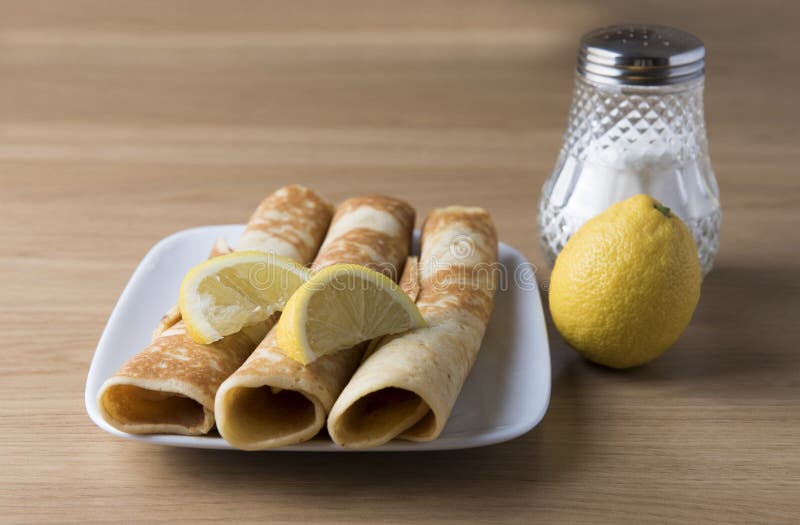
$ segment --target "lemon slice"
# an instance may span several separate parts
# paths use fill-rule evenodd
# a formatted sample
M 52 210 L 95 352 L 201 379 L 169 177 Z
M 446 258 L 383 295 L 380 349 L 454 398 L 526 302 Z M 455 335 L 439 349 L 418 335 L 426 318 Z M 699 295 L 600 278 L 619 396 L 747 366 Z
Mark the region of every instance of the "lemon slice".
M 311 275 L 309 270 L 290 259 L 270 253 L 251 251 L 242 251 L 209 259 L 191 269 L 181 284 L 179 301 L 182 318 L 186 324 L 187 332 L 195 342 L 208 344 L 269 318 L 273 313 L 282 310 L 291 296 Z
M 359 265 L 349 264 L 336 264 L 321 270 L 299 288 L 286 305 L 277 326 L 277 341 L 284 353 L 302 364 L 308 364 L 321 356 L 354 346 L 361 342 L 385 335 L 398 333 L 424 326 L 425 322 L 413 301 L 398 285 L 384 275 Z

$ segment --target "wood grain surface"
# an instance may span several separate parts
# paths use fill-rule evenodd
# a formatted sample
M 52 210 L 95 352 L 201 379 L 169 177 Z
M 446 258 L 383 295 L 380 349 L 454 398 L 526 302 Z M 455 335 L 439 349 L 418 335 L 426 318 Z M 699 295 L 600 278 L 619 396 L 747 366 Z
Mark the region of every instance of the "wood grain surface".
M 0 523 L 138 522 L 473 523 L 796 523 L 800 514 L 800 175 L 797 33 L 800 5 L 787 1 L 495 1 L 224 2 L 87 0 L 67 2 L 0 2 Z M 257 454 L 164 448 L 120 440 L 93 426 L 83 408 L 83 387 L 94 347 L 119 294 L 139 260 L 156 241 L 174 231 L 198 225 L 243 222 L 262 196 L 288 182 L 308 184 L 336 201 L 357 193 L 382 192 L 410 200 L 422 216 L 433 207 L 452 203 L 483 205 L 494 214 L 502 239 L 518 247 L 549 277 L 536 241 L 535 218 L 541 184 L 552 168 L 566 122 L 578 36 L 596 26 L 629 20 L 677 25 L 699 35 L 708 44 L 707 118 L 713 161 L 722 192 L 724 219 L 721 250 L 690 329 L 664 357 L 641 369 L 620 373 L 587 364 L 572 352 L 549 324 L 554 386 L 549 412 L 539 427 L 513 442 L 482 449 L 439 453 Z

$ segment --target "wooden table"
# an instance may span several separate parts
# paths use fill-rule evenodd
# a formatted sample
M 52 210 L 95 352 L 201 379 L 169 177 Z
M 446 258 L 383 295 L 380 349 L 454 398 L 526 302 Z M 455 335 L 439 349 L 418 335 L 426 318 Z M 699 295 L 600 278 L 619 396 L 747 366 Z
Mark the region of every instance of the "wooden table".
M 788 2 L 612 2 L 404 2 L 192 2 L 83 0 L 76 2 L 0 2 L 0 278 L 0 522 L 218 521 L 381 523 L 561 522 L 790 523 L 800 520 L 800 264 L 800 175 L 797 30 L 800 7 Z M 164 448 L 120 440 L 94 427 L 83 409 L 83 386 L 94 347 L 118 295 L 141 257 L 162 236 L 195 225 L 242 222 L 262 196 L 288 181 L 307 184 L 337 200 L 357 193 L 383 192 L 411 200 L 422 216 L 434 206 L 456 203 L 484 205 L 493 212 L 504 240 L 520 248 L 548 277 L 536 240 L 535 211 L 541 184 L 552 168 L 566 120 L 577 39 L 584 30 L 630 19 L 677 25 L 701 36 L 708 46 L 707 118 L 714 162 L 723 197 L 724 229 L 721 250 L 691 327 L 669 353 L 649 366 L 621 374 L 587 364 L 573 353 L 549 325 L 554 368 L 552 400 L 546 419 L 530 433 L 510 443 L 475 450 L 412 454 L 255 454 Z

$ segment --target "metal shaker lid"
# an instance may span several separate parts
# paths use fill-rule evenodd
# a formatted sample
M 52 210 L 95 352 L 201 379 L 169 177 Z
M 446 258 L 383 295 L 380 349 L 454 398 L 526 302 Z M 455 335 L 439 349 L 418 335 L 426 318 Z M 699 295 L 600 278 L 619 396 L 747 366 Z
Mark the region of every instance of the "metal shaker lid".
M 671 27 L 645 24 L 631 24 L 610 26 L 597 29 L 586 34 L 581 38 L 577 69 L 578 73 L 589 80 L 605 84 L 626 85 L 663 85 L 681 83 L 699 78 L 704 75 L 705 49 L 701 40 L 689 33 Z

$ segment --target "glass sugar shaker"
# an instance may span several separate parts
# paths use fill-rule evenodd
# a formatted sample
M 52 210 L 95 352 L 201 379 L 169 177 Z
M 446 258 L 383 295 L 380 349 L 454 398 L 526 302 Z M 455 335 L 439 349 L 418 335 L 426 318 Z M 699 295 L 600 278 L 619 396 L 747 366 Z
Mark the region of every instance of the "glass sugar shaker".
M 704 276 L 710 271 L 719 245 L 721 218 L 718 187 L 709 158 L 703 104 L 705 50 L 701 41 L 693 35 L 673 28 L 651 25 L 622 25 L 596 29 L 581 38 L 572 103 L 562 148 L 553 172 L 543 187 L 539 209 L 538 224 L 541 245 L 546 258 L 551 265 L 571 235 L 586 221 L 616 202 L 640 193 L 651 195 L 673 210 L 687 224 L 696 242 Z

